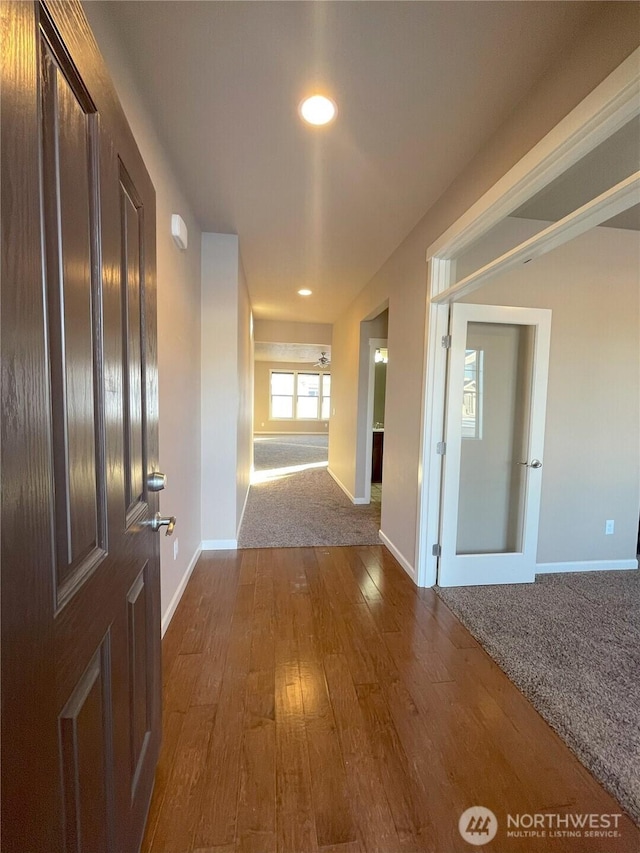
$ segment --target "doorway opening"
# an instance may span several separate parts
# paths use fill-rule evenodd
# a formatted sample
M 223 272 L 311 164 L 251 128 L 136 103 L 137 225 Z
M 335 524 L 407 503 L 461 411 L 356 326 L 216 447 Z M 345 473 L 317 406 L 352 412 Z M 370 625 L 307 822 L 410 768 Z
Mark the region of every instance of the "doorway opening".
M 379 507 L 355 506 L 343 492 L 328 472 L 329 427 L 332 410 L 332 391 L 333 371 L 330 326 L 262 321 L 256 324 L 254 375 L 254 442 L 251 484 L 238 539 L 239 548 L 290 547 L 378 544 Z M 299 343 L 304 335 L 322 343 Z M 283 342 L 283 331 L 290 340 Z
M 373 388 L 372 401 L 373 405 L 372 422 L 371 487 L 371 501 L 381 505 L 382 499 L 383 466 L 384 450 L 385 420 L 386 387 L 388 356 L 388 348 L 384 346 L 375 346 L 373 354 Z
M 638 117 L 640 106 L 636 95 L 639 78 L 636 53 L 628 58 L 461 217 L 427 250 L 430 284 L 421 459 L 416 562 L 419 586 L 430 586 L 437 583 L 441 550 L 443 475 L 446 464 L 440 451 L 445 430 L 445 398 L 447 383 L 447 344 L 451 307 L 501 274 L 521 269 L 598 226 L 609 224 L 611 228 L 628 229 L 627 219 L 638 204 L 640 184 L 637 155 Z M 629 155 L 611 157 L 605 153 L 612 147 Z M 547 571 L 565 571 L 549 560 Z M 637 561 L 615 560 L 617 568 L 633 567 L 619 564 Z M 568 209 L 557 205 L 573 199 Z M 611 174 L 610 164 L 615 163 L 618 171 Z M 577 196 L 571 190 L 574 186 L 581 191 Z M 599 567 L 585 565 L 580 571 Z
M 360 346 L 359 393 L 357 423 L 355 502 L 362 504 L 376 503 L 381 507 L 384 466 L 384 447 L 387 380 L 387 368 L 389 359 L 388 342 L 388 332 L 389 312 L 387 302 L 360 324 Z

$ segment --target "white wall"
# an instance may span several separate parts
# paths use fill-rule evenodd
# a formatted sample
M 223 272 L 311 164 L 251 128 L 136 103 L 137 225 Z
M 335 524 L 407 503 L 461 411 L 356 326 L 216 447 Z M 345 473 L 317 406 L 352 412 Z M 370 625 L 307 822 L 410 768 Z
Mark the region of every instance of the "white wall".
M 331 345 L 332 337 L 332 328 L 331 324 L 308 323 L 288 321 L 280 321 L 257 319 L 254 322 L 254 336 L 256 342 L 286 343 L 296 343 L 316 345 Z
M 623 561 L 635 559 L 640 505 L 640 233 L 633 231 L 599 227 L 515 270 L 503 274 L 466 298 L 466 302 L 552 309 L 552 326 L 541 508 L 537 562 L 543 564 L 597 561 Z M 527 221 L 511 220 L 511 228 L 527 233 Z M 615 520 L 615 535 L 605 535 L 605 520 Z
M 251 468 L 252 412 L 252 371 L 251 312 L 239 252 L 238 235 L 203 233 L 202 240 L 201 380 L 202 384 L 202 539 L 204 548 L 233 548 L 236 544 L 238 529 L 248 489 Z
M 414 566 L 417 528 L 417 499 L 421 473 L 419 467 L 427 290 L 426 248 L 502 176 L 598 84 L 638 45 L 638 4 L 620 4 L 600 6 L 586 30 L 576 33 L 574 49 L 540 80 L 496 134 L 483 147 L 376 274 L 334 325 L 332 352 L 334 375 L 332 407 L 336 411 L 331 427 L 330 465 L 347 487 L 354 484 L 357 435 L 356 425 L 358 392 L 359 324 L 387 299 L 389 303 L 389 354 L 385 430 L 384 492 L 381 529 L 407 566 Z
M 204 233 L 202 239 L 202 336 L 201 359 L 202 396 L 202 539 L 232 542 L 236 537 L 237 506 L 236 495 L 236 467 L 238 436 L 239 389 L 238 382 L 238 238 L 234 235 Z
M 163 628 L 166 626 L 200 546 L 200 373 L 196 366 L 200 363 L 200 228 L 183 194 L 172 165 L 156 133 L 146 106 L 138 94 L 136 81 L 120 48 L 118 34 L 112 31 L 105 4 L 84 3 L 84 9 L 108 68 L 156 190 L 157 244 L 158 340 L 160 465 L 169 478 L 166 490 L 159 496 L 162 514 L 177 515 L 178 522 L 173 539 L 161 536 L 161 601 Z M 170 216 L 178 212 L 186 222 L 189 233 L 189 248 L 181 253 L 170 236 Z M 178 558 L 173 560 L 173 545 L 176 538 L 179 542 Z

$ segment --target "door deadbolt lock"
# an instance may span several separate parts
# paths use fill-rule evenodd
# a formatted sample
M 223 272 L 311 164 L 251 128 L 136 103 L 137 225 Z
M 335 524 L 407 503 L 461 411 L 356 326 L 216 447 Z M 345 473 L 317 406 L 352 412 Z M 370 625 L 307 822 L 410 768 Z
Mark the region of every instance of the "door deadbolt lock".
M 157 512 L 150 521 L 149 524 L 154 532 L 159 532 L 161 527 L 166 526 L 166 536 L 172 536 L 176 523 L 176 516 L 163 517 L 160 512 Z
M 166 486 L 167 478 L 165 474 L 157 471 L 153 471 L 148 475 L 147 482 L 147 487 L 150 492 L 157 492 L 163 490 Z

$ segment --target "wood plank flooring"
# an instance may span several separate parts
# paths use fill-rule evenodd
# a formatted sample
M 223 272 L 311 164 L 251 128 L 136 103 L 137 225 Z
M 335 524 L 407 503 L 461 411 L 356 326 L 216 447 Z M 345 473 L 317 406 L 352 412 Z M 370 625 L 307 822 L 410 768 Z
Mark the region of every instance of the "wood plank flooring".
M 203 553 L 163 641 L 164 739 L 143 849 L 144 853 L 290 853 L 452 853 L 474 849 L 458 833 L 458 818 L 469 806 L 482 805 L 494 811 L 500 827 L 486 851 L 573 851 L 577 853 L 639 853 L 640 831 L 623 815 L 613 838 L 550 836 L 507 837 L 507 815 L 619 814 L 622 808 L 603 790 L 431 590 L 418 590 L 385 548 L 378 547 L 274 549 Z

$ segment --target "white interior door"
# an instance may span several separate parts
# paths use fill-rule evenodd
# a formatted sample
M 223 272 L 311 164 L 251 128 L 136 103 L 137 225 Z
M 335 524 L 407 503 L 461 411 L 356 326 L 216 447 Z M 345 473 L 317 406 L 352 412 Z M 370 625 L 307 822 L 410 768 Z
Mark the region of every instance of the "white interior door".
M 541 487 L 551 320 L 551 310 L 465 304 L 453 305 L 448 381 L 444 467 L 438 585 L 445 586 L 533 582 L 535 571 Z

